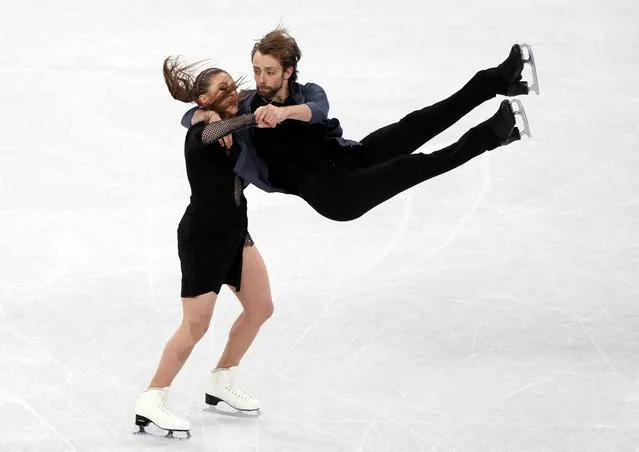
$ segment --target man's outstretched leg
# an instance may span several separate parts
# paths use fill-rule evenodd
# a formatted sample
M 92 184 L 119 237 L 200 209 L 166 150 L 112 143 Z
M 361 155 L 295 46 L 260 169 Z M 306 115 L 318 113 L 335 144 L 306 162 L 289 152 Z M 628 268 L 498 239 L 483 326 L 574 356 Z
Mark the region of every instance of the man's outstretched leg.
M 496 67 L 480 71 L 460 90 L 448 98 L 428 107 L 412 112 L 398 122 L 379 129 L 361 140 L 366 150 L 354 148 L 349 154 L 352 167 L 363 167 L 373 165 L 401 155 L 411 154 L 435 136 L 448 128 L 479 105 L 497 95 L 514 96 L 528 93 L 528 83 L 521 80 L 524 66 L 524 58 L 521 45 L 514 44 L 509 55 L 501 64 Z
M 419 153 L 398 156 L 381 163 L 352 171 L 337 167 L 332 173 L 315 179 L 306 187 L 300 191 L 300 196 L 308 202 L 317 212 L 326 217 L 338 221 L 348 221 L 358 218 L 376 206 L 409 188 L 429 179 L 447 172 L 467 162 L 473 158 L 485 152 L 521 139 L 520 131 L 516 126 L 515 113 L 509 100 L 504 100 L 495 114 L 490 118 L 467 132 L 455 143 L 441 150 L 428 154 Z M 364 145 L 362 152 L 368 151 Z

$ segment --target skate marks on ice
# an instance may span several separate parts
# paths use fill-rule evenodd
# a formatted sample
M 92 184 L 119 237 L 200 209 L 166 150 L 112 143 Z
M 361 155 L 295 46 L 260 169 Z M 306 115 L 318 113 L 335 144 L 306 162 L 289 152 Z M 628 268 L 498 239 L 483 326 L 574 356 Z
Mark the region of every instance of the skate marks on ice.
M 23 400 L 4 391 L 0 391 L 0 407 L 4 407 L 5 403 L 17 405 L 29 412 L 40 424 L 44 426 L 57 437 L 65 443 L 69 448 L 65 450 L 75 451 L 77 450 L 70 441 L 70 440 L 58 431 L 46 418 L 41 415 L 30 405 Z M 28 441 L 28 438 L 22 438 L 22 441 Z M 4 442 L 5 438 L 2 439 L 0 443 Z M 2 409 L 3 413 L 6 410 Z
M 472 219 L 484 202 L 491 186 L 492 178 L 490 160 L 490 155 L 486 155 L 479 163 L 482 182 L 481 188 L 473 198 L 472 203 L 463 214 L 455 222 L 453 227 L 448 230 L 445 239 L 439 246 L 431 248 L 420 261 L 420 265 L 424 265 L 444 251 L 449 247 Z M 357 406 L 371 411 L 377 417 L 368 422 L 366 429 L 361 438 L 360 444 L 357 450 L 364 450 L 371 434 L 377 426 L 388 424 L 398 427 L 416 440 L 429 450 L 434 451 L 438 450 L 436 446 L 418 432 L 415 428 L 381 409 L 376 408 L 371 404 L 363 404 L 358 401 L 333 392 L 335 397 L 339 397 Z M 295 340 L 283 356 L 275 373 L 283 378 L 295 381 L 281 372 L 287 360 L 299 345 L 331 307 L 339 289 L 344 282 L 340 268 L 336 265 L 332 293 L 324 307 L 314 318 L 310 325 Z M 401 221 L 393 236 L 384 247 L 384 252 L 379 254 L 375 262 L 366 266 L 367 270 L 383 260 L 401 240 L 410 223 L 411 216 L 413 212 L 413 199 L 410 194 L 404 205 Z M 363 349 L 362 345 L 341 360 L 346 361 Z M 383 332 L 383 328 L 369 338 L 366 344 L 372 342 Z M 332 393 L 324 387 L 323 392 Z
M 277 367 L 276 372 L 280 373 L 290 355 L 309 332 L 314 328 L 317 323 L 326 313 L 336 297 L 339 286 L 340 288 L 341 278 L 341 266 L 337 265 L 334 266 L 335 272 L 333 279 L 333 286 L 331 294 L 321 311 L 318 313 L 310 324 L 295 340 L 289 348 L 284 354 Z
M 277 371 L 279 373 L 289 357 L 297 348 L 302 341 L 318 322 L 329 310 L 335 298 L 340 287 L 349 279 L 362 275 L 381 262 L 387 257 L 401 240 L 410 225 L 413 214 L 413 195 L 410 190 L 403 207 L 401 220 L 392 236 L 386 243 L 384 247 L 374 260 L 358 269 L 355 273 L 349 274 L 346 279 L 343 275 L 343 268 L 338 265 L 334 267 L 333 287 L 331 294 L 323 307 L 308 326 L 293 342 L 280 361 Z M 490 189 L 492 178 L 490 160 L 490 153 L 478 162 L 482 179 L 482 187 L 477 193 L 468 209 L 455 223 L 449 230 L 445 238 L 439 246 L 435 246 L 424 252 L 423 257 L 420 261 L 420 265 L 424 265 L 441 253 L 445 251 L 448 247 L 463 230 L 466 225 L 471 221 L 484 201 Z M 411 190 L 420 189 L 416 187 Z
M 552 274 L 542 258 L 538 248 L 531 241 L 528 235 L 522 233 L 521 238 L 525 247 L 525 253 L 532 263 L 533 261 L 541 271 L 548 284 L 556 294 L 559 301 L 565 307 L 567 312 L 579 326 L 585 336 L 597 352 L 601 359 L 609 369 L 612 375 L 620 375 L 609 357 L 601 345 L 596 339 L 591 330 L 586 324 L 588 319 L 583 317 L 573 305 L 568 294 L 560 287 L 557 277 Z M 513 214 L 500 209 L 493 205 L 489 206 L 494 209 L 504 221 L 508 222 L 513 231 L 520 227 L 514 219 Z M 574 185 L 577 181 L 573 179 L 560 186 L 555 190 L 544 196 L 559 196 L 559 193 Z M 520 206 L 523 208 L 530 208 L 531 205 L 542 200 L 542 196 L 538 196 L 529 200 Z M 600 307 L 605 313 L 605 305 Z M 639 126 L 636 131 L 639 131 Z
M 482 177 L 482 185 L 481 189 L 474 198 L 473 203 L 463 216 L 462 216 L 450 230 L 445 240 L 438 246 L 429 249 L 429 251 L 424 253 L 423 258 L 420 262 L 421 266 L 425 264 L 447 249 L 464 228 L 472 219 L 478 211 L 479 207 L 483 204 L 490 189 L 492 178 L 490 160 L 490 156 L 489 152 L 484 158 L 480 160 L 479 165 Z
M 407 230 L 410 223 L 413 207 L 412 196 L 413 198 L 413 192 L 409 191 L 403 206 L 401 219 L 393 234 L 377 256 L 368 263 L 364 265 L 351 275 L 351 278 L 359 276 L 370 270 L 387 257 L 396 246 Z
M 344 410 L 336 409 L 335 419 L 324 423 L 317 423 L 310 419 L 306 419 L 290 414 L 295 412 L 295 408 L 287 409 L 287 414 L 281 416 L 276 413 L 275 417 L 280 421 L 285 422 L 291 426 L 300 427 L 336 441 L 344 449 L 336 447 L 328 450 L 366 451 L 370 449 L 371 444 L 376 444 L 375 439 L 371 440 L 371 436 L 375 435 L 376 429 L 381 426 L 397 428 L 402 438 L 414 448 L 408 449 L 398 449 L 396 443 L 393 450 L 414 450 L 438 452 L 437 448 L 430 439 L 421 434 L 408 422 L 377 407 L 375 399 L 359 400 L 348 393 L 334 388 L 329 385 L 319 388 L 313 384 L 309 385 L 289 376 L 272 370 L 273 375 L 288 383 L 290 387 L 296 387 L 305 394 L 304 398 L 308 398 L 309 393 L 313 393 L 313 399 L 334 400 L 339 402 L 339 406 L 347 406 L 367 411 L 366 419 L 344 421 Z M 361 434 L 353 434 L 349 440 L 342 434 L 336 432 L 329 426 L 345 422 L 351 423 L 355 431 L 361 431 Z M 262 397 L 265 405 L 267 397 Z
M 409 193 L 404 203 L 402 213 L 402 217 L 393 234 L 376 257 L 360 267 L 346 278 L 341 277 L 343 268 L 339 266 L 335 266 L 335 274 L 333 280 L 333 289 L 329 298 L 323 308 L 315 317 L 311 323 L 293 342 L 280 361 L 278 372 L 280 372 L 286 361 L 291 354 L 308 333 L 314 328 L 317 323 L 328 311 L 334 301 L 340 286 L 348 279 L 357 277 L 367 272 L 386 258 L 401 240 L 407 230 L 410 223 L 413 205 L 412 200 L 412 194 Z
M 613 154 L 609 157 L 608 161 L 615 161 L 617 156 L 622 155 L 627 152 L 628 148 L 632 145 L 636 143 L 637 136 L 639 133 L 639 124 L 637 124 L 624 140 L 620 147 L 616 151 L 612 150 Z M 639 205 L 639 193 L 635 193 L 633 189 L 621 178 L 619 178 L 618 181 L 624 188 L 631 199 L 635 204 Z M 610 169 L 614 172 L 613 168 Z

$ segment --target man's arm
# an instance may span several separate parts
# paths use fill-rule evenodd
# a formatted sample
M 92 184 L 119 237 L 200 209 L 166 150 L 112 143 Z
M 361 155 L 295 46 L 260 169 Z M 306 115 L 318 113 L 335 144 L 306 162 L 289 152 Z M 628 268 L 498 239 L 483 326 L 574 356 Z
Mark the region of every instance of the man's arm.
M 277 119 L 282 119 L 278 123 L 284 120 L 289 119 L 297 120 L 305 122 L 310 122 L 312 119 L 313 113 L 311 109 L 308 104 L 302 104 L 300 105 L 287 106 L 285 107 L 280 107 L 281 112 Z
M 300 104 L 291 106 L 277 107 L 270 105 L 265 106 L 263 112 L 257 117 L 259 121 L 265 122 L 271 126 L 278 124 L 285 120 L 290 119 L 311 123 L 316 123 L 327 119 L 329 108 L 328 100 L 325 91 L 317 84 L 309 83 L 303 86 L 301 96 L 298 94 L 296 99 Z
M 329 104 L 326 93 L 322 87 L 313 83 L 307 83 L 303 88 L 306 99 L 305 105 L 311 110 L 311 117 L 307 122 L 314 123 L 323 121 L 328 118 Z
M 198 107 L 194 107 L 190 109 L 183 115 L 181 122 L 181 123 L 184 127 L 188 129 L 189 128 L 194 124 L 198 122 L 202 122 L 204 120 L 203 119 L 193 122 L 194 116 L 194 114 L 198 111 Z

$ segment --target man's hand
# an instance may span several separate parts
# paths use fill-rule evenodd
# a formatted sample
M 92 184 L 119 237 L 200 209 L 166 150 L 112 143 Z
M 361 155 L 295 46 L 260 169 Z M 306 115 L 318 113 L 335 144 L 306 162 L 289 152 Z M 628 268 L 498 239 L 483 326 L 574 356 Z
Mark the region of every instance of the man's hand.
M 268 105 L 260 107 L 255 111 L 256 120 L 258 124 L 263 124 L 269 127 L 273 127 L 287 119 L 288 119 L 287 110 L 285 107 L 278 107 L 268 104 Z

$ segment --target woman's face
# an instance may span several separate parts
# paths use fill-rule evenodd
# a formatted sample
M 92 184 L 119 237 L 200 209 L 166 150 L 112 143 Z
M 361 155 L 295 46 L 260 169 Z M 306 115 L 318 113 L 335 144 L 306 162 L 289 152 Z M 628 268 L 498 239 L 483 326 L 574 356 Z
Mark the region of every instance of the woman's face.
M 220 110 L 224 111 L 230 116 L 236 116 L 238 109 L 238 96 L 236 84 L 229 74 L 225 73 L 219 73 L 211 77 L 209 88 L 205 96 L 204 103 L 207 104 L 218 104 Z

